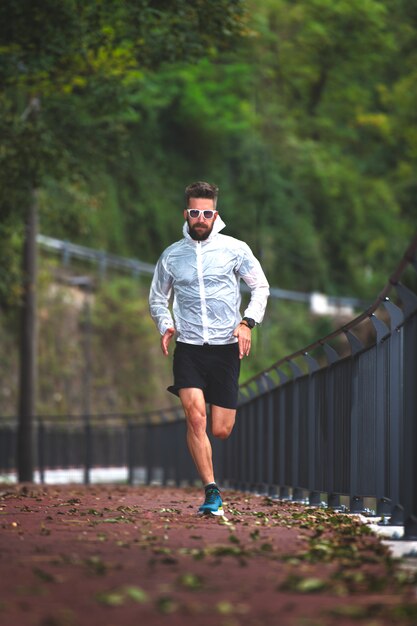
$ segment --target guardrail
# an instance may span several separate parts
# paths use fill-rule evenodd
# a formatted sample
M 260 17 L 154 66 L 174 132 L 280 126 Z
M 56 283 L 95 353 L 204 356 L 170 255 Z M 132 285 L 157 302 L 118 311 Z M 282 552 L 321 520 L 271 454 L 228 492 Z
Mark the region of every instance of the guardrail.
M 364 511 L 364 497 L 376 498 L 377 513 L 393 524 L 404 522 L 404 538 L 417 540 L 417 295 L 399 282 L 407 266 L 417 267 L 416 257 L 417 241 L 415 236 L 397 268 L 371 307 L 351 322 L 324 338 L 280 360 L 241 387 L 241 401 L 235 434 L 225 443 L 222 479 L 235 488 L 277 490 L 281 498 L 302 498 L 307 491 L 309 504 L 319 504 L 324 493 L 330 506 L 340 507 L 340 495 L 349 496 L 351 512 Z M 374 342 L 365 347 L 353 331 L 366 321 L 374 328 Z M 342 359 L 329 342 L 341 335 L 347 336 L 351 354 Z M 401 302 L 401 308 L 388 299 L 388 295 L 394 289 Z M 320 367 L 316 354 L 319 350 L 326 358 L 326 363 Z M 377 313 L 382 308 L 389 319 L 389 327 Z M 288 365 L 290 376 L 283 372 L 283 365 Z
M 59 470 L 61 476 L 67 473 L 69 482 L 74 475 L 74 469 L 82 469 L 84 483 L 89 484 L 96 468 L 126 468 L 127 473 L 126 477 L 129 483 L 151 482 L 155 473 L 153 466 L 159 462 L 158 449 L 152 452 L 153 430 L 166 424 L 178 430 L 184 427 L 184 417 L 180 406 L 138 414 L 109 414 L 86 416 L 77 415 L 55 416 L 37 416 L 34 425 L 34 442 L 35 472 L 41 483 L 46 482 L 46 475 Z M 16 472 L 17 418 L 0 418 L 0 479 L 14 477 Z M 176 454 L 186 457 L 185 437 L 181 438 Z M 187 470 L 180 478 L 181 482 L 190 479 L 190 469 L 187 464 Z M 165 473 L 166 477 L 163 482 L 169 481 L 167 469 Z
M 401 283 L 400 279 L 409 265 L 416 270 L 417 235 L 411 243 L 399 265 L 373 304 L 361 315 L 336 331 L 277 362 L 241 386 L 238 413 L 234 432 L 227 441 L 212 440 L 217 480 L 226 487 L 257 491 L 318 505 L 324 497 L 330 507 L 340 508 L 341 498 L 348 498 L 350 512 L 364 512 L 364 499 L 376 499 L 376 513 L 387 523 L 404 525 L 404 539 L 417 539 L 417 295 Z M 185 445 L 185 425 L 181 409 L 175 408 L 139 415 L 117 415 L 56 418 L 37 417 L 36 433 L 38 465 L 41 481 L 47 468 L 83 466 L 85 482 L 89 482 L 91 469 L 97 466 L 127 465 L 129 483 L 138 482 L 181 485 L 198 479 Z M 0 474 L 12 471 L 15 466 L 16 421 L 2 419 L 0 423 Z M 366 322 L 374 329 L 374 340 L 365 346 L 353 331 Z M 347 337 L 350 353 L 342 358 L 330 343 L 342 335 Z M 392 290 L 399 296 L 398 305 L 387 297 Z
M 38 234 L 36 243 L 46 250 L 60 255 L 63 267 L 69 267 L 72 258 L 83 260 L 98 267 L 100 279 L 103 280 L 108 269 L 113 269 L 126 272 L 136 277 L 142 275 L 153 276 L 155 266 L 137 259 L 119 256 L 70 242 Z M 345 311 L 351 312 L 355 309 L 360 309 L 367 305 L 363 300 L 351 297 L 334 296 L 316 293 L 311 293 L 288 290 L 277 287 L 270 287 L 270 297 L 272 298 L 297 302 L 308 304 L 313 309 L 318 298 L 321 306 L 328 310 Z M 241 287 L 242 291 L 249 292 L 250 290 L 243 281 Z

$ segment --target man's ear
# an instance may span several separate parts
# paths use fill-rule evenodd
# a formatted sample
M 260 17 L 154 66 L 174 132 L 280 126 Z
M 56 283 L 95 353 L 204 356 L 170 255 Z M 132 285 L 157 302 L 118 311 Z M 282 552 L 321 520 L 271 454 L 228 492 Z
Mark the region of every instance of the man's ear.
M 185 208 L 183 212 L 184 220 L 187 220 L 187 211 Z

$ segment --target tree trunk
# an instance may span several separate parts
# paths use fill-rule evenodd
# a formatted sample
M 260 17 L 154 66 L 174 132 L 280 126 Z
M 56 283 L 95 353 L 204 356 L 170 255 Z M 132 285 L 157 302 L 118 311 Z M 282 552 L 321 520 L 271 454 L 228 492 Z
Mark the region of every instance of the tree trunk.
M 36 408 L 37 351 L 36 310 L 37 244 L 36 240 L 38 215 L 37 198 L 36 190 L 32 190 L 31 204 L 28 211 L 23 248 L 23 288 L 21 318 L 20 349 L 20 377 L 17 450 L 17 466 L 19 482 L 32 482 L 34 465 L 33 426 Z

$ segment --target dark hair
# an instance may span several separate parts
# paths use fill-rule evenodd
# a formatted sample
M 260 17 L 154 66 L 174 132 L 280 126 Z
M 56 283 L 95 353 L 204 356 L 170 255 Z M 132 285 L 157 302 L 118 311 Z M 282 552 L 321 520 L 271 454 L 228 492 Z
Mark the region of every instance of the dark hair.
M 218 194 L 218 188 L 215 184 L 211 184 L 207 182 L 202 181 L 198 181 L 187 186 L 185 190 L 185 197 L 186 205 L 188 208 L 189 198 L 206 198 L 214 200 L 214 206 L 216 206 Z

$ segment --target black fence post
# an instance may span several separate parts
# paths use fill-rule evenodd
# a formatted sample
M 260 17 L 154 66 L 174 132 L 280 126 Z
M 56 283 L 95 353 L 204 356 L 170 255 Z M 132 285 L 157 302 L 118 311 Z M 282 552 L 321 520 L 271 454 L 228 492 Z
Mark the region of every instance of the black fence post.
M 276 443 L 274 428 L 274 400 L 275 394 L 270 390 L 267 396 L 267 426 L 266 435 L 267 457 L 266 477 L 267 483 L 267 487 L 269 495 L 274 495 L 274 488 L 273 469 L 274 459 L 275 441 Z
M 389 456 L 390 462 L 389 485 L 389 495 L 392 505 L 389 523 L 393 525 L 403 525 L 403 509 L 400 504 L 400 440 L 403 422 L 403 400 L 402 396 L 404 373 L 402 365 L 402 350 L 403 330 L 401 326 L 404 320 L 404 316 L 402 310 L 387 299 L 384 305 L 390 316 L 391 335 L 390 340 L 389 385 Z
M 42 419 L 38 419 L 37 439 L 38 445 L 37 444 L 38 452 L 38 461 L 39 479 L 41 484 L 44 484 L 45 480 L 45 428 L 44 423 Z
M 335 466 L 334 442 L 335 432 L 335 407 L 334 403 L 335 385 L 335 376 L 334 365 L 340 359 L 338 354 L 329 344 L 325 343 L 323 345 L 327 360 L 327 364 L 325 376 L 326 396 L 327 434 L 327 466 L 326 479 L 327 501 L 328 507 L 336 510 L 340 510 L 340 494 L 335 493 Z
M 162 474 L 162 485 L 165 486 L 167 485 L 170 478 L 170 473 L 172 462 L 172 448 L 171 433 L 172 425 L 169 420 L 167 416 L 164 412 L 161 412 L 161 450 L 162 456 L 161 460 Z
M 285 396 L 286 392 L 286 387 L 283 386 L 288 382 L 288 377 L 281 370 L 277 370 L 280 377 L 280 383 L 278 401 L 278 424 L 277 428 L 278 438 L 278 445 L 277 449 L 278 455 L 277 463 L 278 469 L 278 473 L 279 497 L 283 500 L 288 500 L 290 496 L 289 491 L 289 487 L 290 483 L 287 479 L 286 471 L 288 450 L 286 444 L 286 413 L 287 409 Z
M 351 446 L 350 469 L 350 513 L 359 513 L 364 511 L 363 495 L 358 495 L 358 452 L 359 424 L 359 365 L 359 358 L 357 355 L 363 350 L 363 346 L 359 339 L 349 331 L 346 334 L 351 348 L 352 370 L 352 394 L 351 417 Z
M 263 463 L 267 452 L 265 448 L 264 441 L 265 416 L 263 391 L 260 386 L 259 391 L 260 395 L 257 399 L 253 418 L 256 431 L 255 471 L 255 476 L 256 492 L 261 493 L 265 490 L 265 484 L 263 478 Z M 256 409 L 258 406 L 258 412 Z
M 186 438 L 185 434 L 183 433 L 185 421 L 181 419 L 180 415 L 177 413 L 175 424 L 175 433 L 174 437 L 175 445 L 175 481 L 177 486 L 180 487 L 182 482 L 184 478 L 184 474 L 185 456 L 182 452 Z
M 391 509 L 391 505 L 387 495 L 385 480 L 386 454 L 387 454 L 386 445 L 387 433 L 385 416 L 386 414 L 386 399 L 385 394 L 388 381 L 384 375 L 388 365 L 385 347 L 382 343 L 391 333 L 384 323 L 373 314 L 370 318 L 376 332 L 375 361 L 376 368 L 375 379 L 376 406 L 375 409 L 376 424 L 375 443 L 376 465 L 375 469 L 376 473 L 375 493 L 377 504 L 376 514 L 381 516 L 389 514 Z
M 404 540 L 417 540 L 417 443 L 417 396 L 416 391 L 417 369 L 417 296 L 401 285 L 399 292 L 405 306 L 405 313 L 409 316 L 404 325 L 404 405 L 403 452 L 403 458 L 401 484 L 401 502 L 404 507 Z
M 248 469 L 247 478 L 247 490 L 251 492 L 254 491 L 256 481 L 255 474 L 255 410 L 259 400 L 255 399 L 250 402 L 247 419 L 247 439 L 246 443 L 247 447 Z
M 133 425 L 130 419 L 126 419 L 126 441 L 127 455 L 128 477 L 128 484 L 133 486 L 134 482 L 134 473 L 135 453 L 135 449 L 134 430 Z
M 298 366 L 293 362 L 289 360 L 289 364 L 293 374 L 293 378 L 291 382 L 292 388 L 292 456 L 291 479 L 291 485 L 293 486 L 292 499 L 295 501 L 303 501 L 303 491 L 300 487 L 299 482 L 300 436 L 301 436 L 299 424 L 299 404 L 300 396 L 298 392 L 298 388 L 297 379 L 302 376 L 302 372 Z
M 243 408 L 242 413 L 240 424 L 240 450 L 239 454 L 240 458 L 239 478 L 238 488 L 245 490 L 248 490 L 248 468 L 247 445 L 248 416 L 249 410 L 250 400 L 249 402 L 245 404 Z
M 90 478 L 92 463 L 92 437 L 90 417 L 85 415 L 84 422 L 85 443 L 84 476 L 84 484 L 86 485 L 90 484 Z
M 154 430 L 151 422 L 149 418 L 145 427 L 145 459 L 146 475 L 146 479 L 145 484 L 149 486 L 152 481 L 153 468 L 153 464 Z
M 321 502 L 321 496 L 320 492 L 317 488 L 316 470 L 317 462 L 317 443 L 316 434 L 318 415 L 317 417 L 316 396 L 316 383 L 314 373 L 320 369 L 316 360 L 305 352 L 304 357 L 308 365 L 309 370 L 308 383 L 308 460 L 308 475 L 309 497 L 309 504 L 313 506 L 318 506 Z

